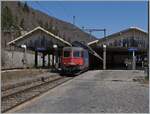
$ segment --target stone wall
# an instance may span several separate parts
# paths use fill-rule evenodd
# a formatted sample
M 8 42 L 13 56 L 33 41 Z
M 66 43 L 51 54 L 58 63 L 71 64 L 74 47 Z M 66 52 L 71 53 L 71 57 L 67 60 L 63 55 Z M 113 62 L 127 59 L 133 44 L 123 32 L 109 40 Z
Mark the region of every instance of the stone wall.
M 15 51 L 6 50 L 2 49 L 1 52 L 1 59 L 2 69 L 7 68 L 23 68 L 24 66 L 22 61 L 24 57 L 24 52 L 18 51 L 15 50 Z M 26 55 L 27 57 L 27 67 L 34 67 L 34 66 L 35 59 L 34 52 L 28 52 L 28 50 Z M 38 66 L 42 66 L 42 54 L 39 53 L 38 56 Z M 45 56 L 45 63 L 46 61 L 45 66 L 49 65 L 48 64 L 48 58 L 49 57 Z M 50 59 L 53 57 L 49 56 L 51 57 Z

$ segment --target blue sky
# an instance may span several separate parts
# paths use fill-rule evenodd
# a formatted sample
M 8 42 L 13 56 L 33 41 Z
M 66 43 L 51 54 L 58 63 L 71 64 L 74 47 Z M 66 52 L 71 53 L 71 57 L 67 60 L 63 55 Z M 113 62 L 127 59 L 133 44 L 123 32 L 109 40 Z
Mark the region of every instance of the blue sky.
M 145 1 L 123 1 L 125 2 L 117 1 L 90 1 L 41 1 L 37 1 L 39 2 L 33 1 L 27 1 L 28 5 L 29 5 L 35 9 L 37 9 L 51 16 L 53 16 L 59 19 L 72 23 L 73 21 L 73 16 L 76 16 L 75 23 L 80 29 L 83 25 L 86 28 L 97 28 L 101 29 L 106 28 L 107 32 L 106 30 L 107 35 L 114 33 L 132 26 L 134 26 L 138 27 L 147 31 L 148 19 L 147 6 L 147 2 Z M 95 32 L 91 34 L 95 35 L 98 38 L 103 37 L 103 32 Z

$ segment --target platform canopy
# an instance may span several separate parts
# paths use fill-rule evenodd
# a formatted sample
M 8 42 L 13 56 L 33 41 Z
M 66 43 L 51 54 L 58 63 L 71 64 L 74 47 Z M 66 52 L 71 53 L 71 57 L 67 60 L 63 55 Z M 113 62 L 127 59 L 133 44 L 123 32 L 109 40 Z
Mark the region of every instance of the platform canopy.
M 99 40 L 95 40 L 88 43 L 87 45 L 91 46 L 99 44 L 103 44 L 105 42 L 106 43 L 110 41 L 108 40 L 112 40 L 118 38 L 118 40 L 119 40 L 124 37 L 128 37 L 130 34 L 134 36 L 133 37 L 135 36 L 132 34 L 136 34 L 134 32 L 136 31 L 140 32 L 137 34 L 139 38 L 140 36 L 141 38 L 141 34 L 148 35 L 148 33 L 142 29 L 137 27 L 131 27 L 126 29 L 125 29 L 115 33 L 109 35 L 105 37 L 100 38 Z M 119 37 L 120 36 L 122 37 Z
M 52 49 L 54 45 L 57 45 L 59 49 L 60 48 L 67 46 L 73 46 L 70 43 L 64 40 L 58 36 L 57 36 L 41 27 L 36 27 L 36 28 L 19 37 L 14 40 L 11 41 L 6 44 L 9 45 L 14 45 L 18 47 L 21 47 L 21 45 L 26 45 L 27 48 L 34 51 L 39 49 L 46 50 Z

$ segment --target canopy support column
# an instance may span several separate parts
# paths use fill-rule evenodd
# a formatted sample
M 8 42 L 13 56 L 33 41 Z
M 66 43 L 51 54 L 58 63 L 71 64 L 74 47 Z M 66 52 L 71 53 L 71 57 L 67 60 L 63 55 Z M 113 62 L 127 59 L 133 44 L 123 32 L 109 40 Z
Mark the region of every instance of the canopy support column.
M 43 56 L 42 60 L 43 58 L 42 62 L 43 60 L 43 65 L 41 66 L 45 67 L 45 53 L 43 51 Z
M 38 65 L 38 53 L 39 52 L 35 51 L 35 67 L 39 66 Z

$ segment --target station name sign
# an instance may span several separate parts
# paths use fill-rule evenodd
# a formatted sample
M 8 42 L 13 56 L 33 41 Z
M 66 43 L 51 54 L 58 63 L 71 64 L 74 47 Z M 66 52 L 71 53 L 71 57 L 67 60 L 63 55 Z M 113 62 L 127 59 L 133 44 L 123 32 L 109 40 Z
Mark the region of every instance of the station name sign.
M 37 51 L 46 51 L 46 49 L 44 48 L 36 48 Z
M 128 49 L 129 52 L 133 51 L 137 51 L 139 49 L 135 48 L 128 48 Z

